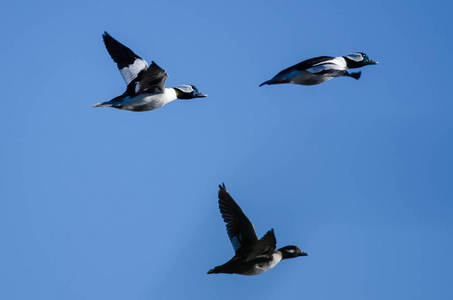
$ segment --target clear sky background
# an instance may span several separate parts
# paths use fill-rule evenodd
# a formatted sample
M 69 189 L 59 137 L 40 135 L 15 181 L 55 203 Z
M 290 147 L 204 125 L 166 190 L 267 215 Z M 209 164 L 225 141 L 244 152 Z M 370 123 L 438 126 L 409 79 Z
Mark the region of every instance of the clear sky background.
M 453 299 L 453 176 L 452 1 L 167 1 L 100 1 L 6 1 L 0 11 L 2 104 L 0 110 L 1 139 L 0 158 L 0 299 L 346 299 Z M 125 84 L 105 48 L 100 34 L 105 30 L 149 62 L 153 60 L 168 72 L 167 86 L 193 84 L 210 97 L 191 101 L 176 101 L 154 111 L 142 113 L 90 107 L 95 103 L 108 100 L 124 92 Z M 208 270 L 229 260 L 234 254 L 217 205 L 217 185 L 223 182 L 255 226 L 259 238 L 274 227 L 278 246 L 297 245 L 311 256 L 285 261 L 260 276 L 206 275 Z M 380 65 L 363 67 L 361 80 L 338 78 L 317 86 L 282 85 L 257 87 L 281 70 L 306 59 L 321 55 L 340 56 L 357 51 L 365 52 Z

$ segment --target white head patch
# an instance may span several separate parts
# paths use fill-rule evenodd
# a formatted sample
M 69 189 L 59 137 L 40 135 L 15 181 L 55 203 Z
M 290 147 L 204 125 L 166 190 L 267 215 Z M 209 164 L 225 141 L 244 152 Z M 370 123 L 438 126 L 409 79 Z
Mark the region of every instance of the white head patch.
M 176 87 L 186 93 L 190 93 L 194 91 L 193 87 L 190 85 L 180 85 Z
M 361 53 L 352 53 L 346 56 L 347 57 L 352 60 L 358 62 L 359 62 L 363 61 L 363 57 Z

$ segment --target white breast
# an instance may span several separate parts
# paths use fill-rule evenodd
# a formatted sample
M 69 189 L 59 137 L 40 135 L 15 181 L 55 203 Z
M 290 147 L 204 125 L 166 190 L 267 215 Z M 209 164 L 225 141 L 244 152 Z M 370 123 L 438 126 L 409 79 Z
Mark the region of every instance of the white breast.
M 254 271 L 249 274 L 245 274 L 248 275 L 257 275 L 265 272 L 271 269 L 277 265 L 282 259 L 282 255 L 280 251 L 275 251 L 272 255 L 272 260 L 267 262 L 268 263 L 262 263 L 258 264 L 254 267 Z
M 282 259 L 282 255 L 280 251 L 275 251 L 272 255 L 272 261 L 269 263 L 268 268 L 266 271 L 269 270 L 279 263 Z

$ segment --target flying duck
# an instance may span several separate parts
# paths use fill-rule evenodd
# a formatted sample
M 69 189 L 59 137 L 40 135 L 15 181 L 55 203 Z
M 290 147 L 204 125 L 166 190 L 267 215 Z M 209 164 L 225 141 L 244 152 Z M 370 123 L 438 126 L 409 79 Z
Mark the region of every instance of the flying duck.
M 301 62 L 280 72 L 270 80 L 263 82 L 260 86 L 267 84 L 269 85 L 287 83 L 306 85 L 314 85 L 322 83 L 335 77 L 346 76 L 358 79 L 360 78 L 361 72 L 349 73 L 346 69 L 358 68 L 367 65 L 373 65 L 378 64 L 378 62 L 371 60 L 365 53 L 357 52 L 344 56 L 337 57 L 323 56 L 309 59 Z
M 293 258 L 300 256 L 307 256 L 308 254 L 303 252 L 296 246 L 287 246 L 276 250 L 276 240 L 273 229 L 269 230 L 259 241 L 255 232 L 253 225 L 227 191 L 224 184 L 219 185 L 218 195 L 220 212 L 226 224 L 227 232 L 235 252 L 235 256 L 227 262 L 208 271 L 207 274 L 218 273 L 222 273 L 248 275 L 257 275 L 267 271 L 272 268 L 283 259 Z
M 93 107 L 111 107 L 124 110 L 137 111 L 147 111 L 156 109 L 172 101 L 179 99 L 190 99 L 202 97 L 207 97 L 207 95 L 200 93 L 196 87 L 192 85 L 181 85 L 174 88 L 165 88 L 165 81 L 169 75 L 153 61 L 149 67 L 147 62 L 134 53 L 134 52 L 110 36 L 107 32 L 104 32 L 103 39 L 108 52 L 114 61 L 127 85 L 126 91 L 121 95 L 107 102 L 101 102 L 93 105 Z

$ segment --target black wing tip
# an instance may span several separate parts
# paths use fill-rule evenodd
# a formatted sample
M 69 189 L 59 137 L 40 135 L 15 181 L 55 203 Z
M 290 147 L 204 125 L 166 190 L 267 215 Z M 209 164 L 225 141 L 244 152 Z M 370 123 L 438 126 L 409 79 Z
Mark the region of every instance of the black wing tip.
M 227 199 L 231 198 L 231 197 L 226 189 L 225 184 L 223 183 L 219 185 L 218 193 L 219 205 Z
M 263 237 L 263 238 L 268 235 L 270 235 L 270 236 L 272 239 L 275 245 L 276 245 L 277 241 L 276 242 L 276 237 L 274 231 L 274 230 L 272 227 Z
M 128 49 L 127 47 L 122 44 L 114 38 L 106 31 L 104 31 L 103 35 L 102 33 L 103 40 L 107 47 L 107 44 L 113 45 L 114 44 L 119 44 L 124 47 Z
M 102 33 L 103 40 L 107 47 L 107 43 L 111 44 L 113 42 L 111 41 L 116 41 L 111 35 L 106 32 L 108 31 L 104 31 L 103 35 Z
M 228 191 L 227 191 L 226 187 L 224 183 L 222 183 L 219 187 L 218 193 L 219 203 L 227 199 L 232 198 Z
M 274 229 L 272 228 L 269 230 L 268 231 L 264 236 L 268 235 L 269 234 L 273 235 L 275 238 Z
M 160 67 L 155 61 L 152 61 L 151 64 L 152 67 L 153 65 L 165 72 L 165 70 Z M 167 74 L 166 74 L 167 76 L 169 75 Z

